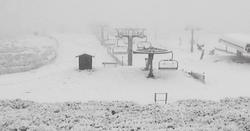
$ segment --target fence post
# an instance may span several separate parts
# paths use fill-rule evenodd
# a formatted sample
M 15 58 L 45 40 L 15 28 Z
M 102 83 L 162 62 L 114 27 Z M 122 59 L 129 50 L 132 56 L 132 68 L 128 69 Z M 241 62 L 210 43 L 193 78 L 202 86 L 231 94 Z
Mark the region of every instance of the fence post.
M 155 104 L 157 102 L 157 98 L 155 97 L 157 97 L 157 93 L 156 92 L 154 96 Z
M 165 95 L 165 104 L 167 104 L 167 92 Z
M 123 57 L 122 55 L 122 66 L 124 66 Z

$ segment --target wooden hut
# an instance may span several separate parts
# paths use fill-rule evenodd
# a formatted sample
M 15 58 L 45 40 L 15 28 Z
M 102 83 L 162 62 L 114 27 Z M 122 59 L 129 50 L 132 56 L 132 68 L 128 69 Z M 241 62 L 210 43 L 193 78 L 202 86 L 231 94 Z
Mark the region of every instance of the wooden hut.
M 92 59 L 94 56 L 87 54 L 83 54 L 81 55 L 75 56 L 78 57 L 79 61 L 79 70 L 92 69 Z

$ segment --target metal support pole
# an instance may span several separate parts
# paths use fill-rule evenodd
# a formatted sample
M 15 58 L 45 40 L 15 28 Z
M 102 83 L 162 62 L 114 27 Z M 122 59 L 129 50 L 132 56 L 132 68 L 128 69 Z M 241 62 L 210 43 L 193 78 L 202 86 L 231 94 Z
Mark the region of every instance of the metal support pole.
M 149 73 L 147 77 L 148 78 L 154 78 L 153 69 L 153 58 L 154 54 L 150 54 L 147 56 L 149 56 L 148 60 L 149 68 Z
M 101 44 L 104 45 L 104 38 L 105 40 L 104 35 L 104 27 L 102 25 L 101 30 Z
M 132 66 L 133 58 L 133 37 L 132 36 L 128 36 L 128 66 Z
M 192 29 L 191 32 L 191 53 L 193 53 L 193 52 L 194 48 L 193 50 L 194 42 L 194 29 Z
M 203 49 L 202 48 L 201 57 L 200 55 L 200 60 L 202 60 L 203 59 L 205 50 Z
M 150 69 L 149 68 L 148 58 L 145 58 L 145 65 L 146 63 L 145 69 L 146 71 Z
M 190 31 L 191 35 L 191 40 L 190 41 L 191 47 L 190 51 L 191 51 L 192 54 L 194 50 L 194 47 L 193 47 L 195 43 L 194 36 L 195 31 L 199 31 L 201 29 L 192 27 L 188 27 L 184 30 L 189 31 Z
M 167 96 L 168 94 L 166 92 L 165 99 L 165 104 L 167 104 Z
M 154 94 L 154 100 L 156 104 L 157 101 L 157 93 Z
M 124 66 L 123 57 L 122 55 L 122 66 Z

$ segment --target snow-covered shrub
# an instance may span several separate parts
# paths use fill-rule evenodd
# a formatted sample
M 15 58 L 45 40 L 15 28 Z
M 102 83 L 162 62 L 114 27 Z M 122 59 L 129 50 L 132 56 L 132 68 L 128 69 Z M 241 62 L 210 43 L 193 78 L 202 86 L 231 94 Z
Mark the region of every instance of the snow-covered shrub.
M 19 129 L 23 128 L 32 131 L 48 130 L 67 131 L 111 131 L 121 130 L 128 131 L 153 130 L 162 131 L 250 131 L 250 109 L 249 98 L 241 97 L 239 98 L 226 98 L 218 102 L 213 101 L 193 100 L 186 100 L 180 101 L 166 105 L 158 105 L 152 104 L 143 106 L 132 102 L 121 102 L 117 101 L 113 102 L 104 102 L 92 101 L 85 103 L 76 102 L 54 103 L 40 103 L 18 100 L 9 100 L 1 101 L 0 116 L 0 128 L 5 129 Z
M 0 105 L 1 109 L 4 108 L 9 107 L 13 109 L 24 109 L 34 104 L 34 102 L 30 101 L 25 101 L 20 99 L 17 99 L 13 100 L 7 100 L 3 101 L 3 100 L 0 101 Z

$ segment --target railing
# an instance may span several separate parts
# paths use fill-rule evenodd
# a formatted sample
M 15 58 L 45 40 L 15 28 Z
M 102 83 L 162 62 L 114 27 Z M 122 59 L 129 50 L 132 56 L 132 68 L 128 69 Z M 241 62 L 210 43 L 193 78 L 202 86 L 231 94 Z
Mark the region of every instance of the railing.
M 167 104 L 167 101 L 168 93 L 154 93 L 154 101 L 155 103 L 159 102 L 163 102 L 162 101 L 166 104 Z M 160 95 L 164 97 L 164 99 L 158 99 L 159 94 Z

